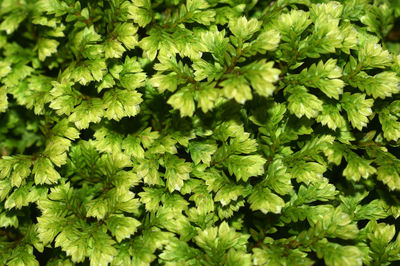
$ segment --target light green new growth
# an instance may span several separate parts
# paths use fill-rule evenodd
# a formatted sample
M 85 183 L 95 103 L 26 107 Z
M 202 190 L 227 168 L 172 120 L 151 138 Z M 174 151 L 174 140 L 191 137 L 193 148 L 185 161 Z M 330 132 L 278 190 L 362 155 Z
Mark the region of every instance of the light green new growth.
M 54 265 L 270 265 L 328 265 L 333 266 L 394 265 L 400 261 L 400 238 L 398 224 L 400 213 L 400 93 L 400 0 L 345 0 L 341 1 L 301 0 L 260 1 L 256 0 L 0 0 L 0 265 L 21 266 Z

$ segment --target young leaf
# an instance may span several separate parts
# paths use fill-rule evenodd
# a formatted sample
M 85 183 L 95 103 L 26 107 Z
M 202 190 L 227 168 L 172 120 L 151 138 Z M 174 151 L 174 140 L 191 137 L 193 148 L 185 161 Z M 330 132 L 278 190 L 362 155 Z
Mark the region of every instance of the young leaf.
M 264 165 L 267 161 L 259 155 L 249 155 L 245 156 L 233 155 L 229 156 L 227 160 L 223 162 L 228 168 L 230 174 L 235 174 L 237 182 L 241 179 L 246 182 L 250 177 L 254 176 L 258 176 L 264 173 Z
M 343 108 L 347 113 L 348 118 L 350 121 L 353 127 L 357 128 L 358 130 L 362 130 L 363 127 L 367 126 L 368 118 L 372 113 L 373 99 L 365 99 L 365 95 L 359 93 L 351 94 L 347 92 L 343 94 L 341 102 Z
M 253 210 L 259 210 L 265 214 L 269 212 L 278 213 L 280 213 L 285 203 L 282 198 L 271 192 L 268 188 L 256 187 L 255 186 L 254 190 L 250 196 L 249 195 L 248 202 L 251 204 L 250 207 Z
M 289 111 L 295 115 L 299 118 L 305 116 L 308 118 L 312 118 L 317 116 L 319 112 L 323 109 L 322 105 L 322 101 L 312 94 L 308 93 L 306 88 L 302 86 L 291 88 L 288 91 L 290 92 L 290 96 L 288 98 L 289 103 L 288 107 Z
M 189 174 L 191 171 L 191 164 L 186 162 L 183 160 L 173 155 L 167 155 L 165 158 L 165 169 L 166 167 L 165 179 L 167 180 L 166 185 L 170 192 L 177 190 L 179 191 L 182 187 L 184 183 L 184 179 L 185 180 L 189 179 Z

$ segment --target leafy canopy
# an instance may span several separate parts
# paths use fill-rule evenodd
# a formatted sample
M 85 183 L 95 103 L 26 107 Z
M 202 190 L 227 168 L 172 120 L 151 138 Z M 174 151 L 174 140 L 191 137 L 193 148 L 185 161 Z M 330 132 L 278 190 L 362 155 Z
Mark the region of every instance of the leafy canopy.
M 354 1 L 284 0 L 270 1 L 248 0 L 104 0 L 94 1 L 72 0 L 0 0 L 0 265 L 241 265 L 329 265 L 333 266 L 390 265 L 400 262 L 400 237 L 397 226 L 400 215 L 400 142 L 400 51 L 399 36 L 400 2 L 396 0 Z

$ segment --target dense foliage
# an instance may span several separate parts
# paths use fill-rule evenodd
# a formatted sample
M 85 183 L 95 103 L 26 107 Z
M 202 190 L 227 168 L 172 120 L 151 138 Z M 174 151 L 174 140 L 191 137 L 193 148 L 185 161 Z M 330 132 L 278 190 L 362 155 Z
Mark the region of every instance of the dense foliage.
M 339 1 L 287 0 L 270 1 L 246 0 L 0 0 L 0 265 L 145 265 L 308 265 L 319 264 L 347 266 L 368 265 L 387 265 L 400 259 L 400 120 L 400 32 L 399 27 L 400 1 L 343 0 Z

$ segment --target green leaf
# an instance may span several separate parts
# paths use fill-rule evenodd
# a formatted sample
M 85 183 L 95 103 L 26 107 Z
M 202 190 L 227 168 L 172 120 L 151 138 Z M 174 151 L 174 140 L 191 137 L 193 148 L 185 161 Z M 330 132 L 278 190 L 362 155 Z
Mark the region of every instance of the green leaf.
M 204 0 L 187 0 L 186 3 L 187 14 L 184 15 L 189 17 L 188 22 L 196 22 L 200 24 L 206 25 L 210 25 L 215 19 L 215 11 L 211 9 L 207 10 L 205 9 L 209 8 L 209 4 Z
M 336 11 L 340 10 L 340 5 L 339 8 L 335 7 L 335 3 L 332 5 L 324 4 L 320 5 L 331 11 L 325 11 L 323 7 L 315 14 L 311 13 L 314 18 L 314 25 L 312 34 L 306 37 L 300 44 L 300 52 L 301 57 L 306 57 L 317 58 L 321 56 L 321 54 L 335 53 L 337 49 L 342 49 L 343 37 L 340 31 L 339 24 L 340 20 L 333 15 Z
M 108 215 L 110 212 L 110 206 L 109 201 L 106 194 L 105 196 L 99 197 L 89 202 L 85 205 L 86 211 L 86 216 L 89 217 L 94 217 L 99 220 L 103 220 L 107 214 Z
M 120 81 L 121 86 L 125 88 L 130 92 L 137 88 L 144 87 L 146 78 L 146 74 L 142 72 L 135 73 L 131 73 L 135 70 L 131 70 L 129 66 L 127 68 L 125 64 Z M 139 71 L 138 69 L 134 72 Z
M 139 25 L 139 26 L 144 27 L 152 21 L 153 15 L 151 5 L 151 1 L 149 0 L 137 0 L 139 1 L 135 1 L 128 7 L 129 13 L 128 18 L 135 20 L 133 21 Z
M 79 64 L 74 66 L 74 63 L 71 67 L 71 77 L 77 82 L 78 82 L 83 85 L 87 85 L 89 82 L 94 81 L 100 81 L 106 73 L 107 67 L 106 68 L 106 63 L 104 60 L 98 59 L 100 60 L 87 60 Z
M 338 193 L 338 192 L 333 185 L 328 183 L 327 179 L 325 179 L 320 182 L 311 184 L 307 186 L 302 185 L 301 184 L 297 194 L 291 199 L 291 203 L 296 206 L 317 201 L 326 201 L 333 200 Z
M 296 38 L 313 22 L 309 18 L 309 13 L 301 10 L 292 10 L 288 13 L 281 14 L 274 24 L 274 27 L 280 32 L 282 41 L 289 41 L 292 39 Z
M 196 98 L 197 102 L 197 106 L 201 108 L 201 110 L 205 113 L 211 110 L 215 107 L 216 103 L 219 99 L 220 93 L 219 95 L 219 91 L 214 88 L 212 83 L 212 85 L 210 86 L 201 88 L 200 90 L 196 91 L 197 93 Z
M 319 88 L 323 92 L 329 97 L 336 99 L 338 99 L 339 95 L 343 93 L 343 88 L 346 84 L 339 78 L 342 76 L 342 72 L 341 68 L 337 66 L 337 60 L 333 59 L 329 59 L 324 63 L 322 60 L 317 63 L 319 64 L 313 64 L 307 69 L 303 69 L 301 73 L 295 76 L 296 80 L 297 80 L 303 85 L 308 87 Z
M 254 187 L 252 192 L 248 199 L 248 201 L 250 204 L 250 208 L 253 210 L 259 210 L 265 214 L 269 212 L 277 213 L 281 213 L 282 208 L 285 204 L 284 200 L 275 194 L 271 192 L 268 188 L 256 187 Z
M 190 87 L 186 87 L 179 90 L 179 91 L 175 93 L 168 99 L 167 103 L 171 105 L 174 109 L 178 109 L 179 110 L 182 117 L 187 116 L 193 116 L 195 109 L 194 97 L 192 89 Z
M 104 51 L 103 52 L 103 47 L 98 44 L 97 44 L 101 39 L 101 35 L 98 34 L 95 30 L 93 25 L 89 27 L 86 27 L 75 35 L 73 41 L 74 45 L 73 49 L 77 49 L 80 48 L 82 53 L 86 58 L 93 59 L 99 59 L 99 55 L 103 55 Z
M 392 57 L 388 50 L 384 50 L 381 45 L 377 43 L 376 39 L 366 35 L 363 35 L 361 40 L 359 44 L 358 57 L 359 62 L 361 63 L 364 69 L 380 68 L 384 68 L 388 66 L 392 63 Z
M 196 165 L 200 163 L 200 161 L 207 165 L 208 167 L 210 164 L 212 155 L 216 152 L 218 146 L 214 143 L 200 142 L 191 141 L 193 142 L 190 142 L 188 147 L 193 161 Z
M 362 253 L 357 247 L 353 246 L 344 246 L 334 243 L 330 243 L 326 241 L 320 241 L 315 244 L 315 247 L 318 258 L 323 258 L 327 265 L 336 266 L 353 266 L 362 265 Z
M 11 227 L 18 228 L 18 226 L 19 224 L 17 215 L 13 215 L 12 213 L 2 210 L 1 212 L 0 210 L 0 227 L 4 228 Z
M 18 102 L 25 105 L 28 109 L 33 109 L 35 114 L 43 114 L 45 109 L 46 104 L 51 100 L 50 91 L 52 89 L 51 84 L 51 78 L 44 76 L 40 75 L 38 76 L 32 76 L 27 79 L 28 83 L 28 90 L 23 93 L 19 94 L 20 93 L 14 93 L 14 97 L 17 98 Z
M 341 114 L 341 112 L 340 114 L 341 108 L 340 104 L 332 104 L 328 103 L 328 104 L 324 103 L 322 106 L 322 110 L 317 117 L 316 120 L 323 125 L 325 125 L 334 130 L 338 128 L 342 128 L 345 126 L 346 122 L 344 118 Z
M 75 140 L 75 139 L 79 138 L 80 133 L 77 129 L 73 127 L 69 124 L 67 119 L 63 119 L 57 123 L 51 130 L 53 134 L 59 136 L 67 138 L 71 140 Z
M 376 4 L 372 6 L 366 10 L 366 14 L 360 18 L 360 21 L 367 26 L 368 31 L 373 32 L 382 37 L 387 35 L 393 26 L 393 22 L 392 10 L 388 4 L 384 3 L 380 4 Z
M 219 32 L 217 27 L 215 26 L 211 26 L 209 30 L 201 33 L 200 37 L 201 39 L 202 48 L 204 52 L 208 52 L 212 53 L 213 57 L 219 64 L 224 65 L 225 61 L 225 54 L 228 44 L 228 38 L 225 37 L 225 30 L 220 31 Z
M 9 179 L 3 179 L 5 180 L 0 180 L 0 200 L 2 201 L 7 197 L 9 193 L 12 189 L 12 187 L 9 181 Z
M 124 52 L 125 52 L 125 48 L 124 47 L 119 41 L 111 39 L 108 39 L 104 44 L 105 59 L 106 58 L 121 58 Z
M 53 97 L 49 106 L 53 109 L 56 110 L 57 114 L 67 114 L 69 115 L 73 110 L 75 105 L 79 104 L 80 102 L 76 97 L 75 93 L 72 87 L 73 83 L 71 82 L 65 82 L 61 83 L 53 81 L 52 83 L 53 87 L 50 93 Z
M 229 143 L 229 147 L 223 146 L 217 151 L 225 151 L 225 148 L 227 148 L 229 153 L 240 154 L 244 154 L 242 153 L 248 154 L 257 151 L 258 144 L 257 143 L 255 139 L 251 138 L 251 137 L 250 133 L 244 131 L 244 128 L 241 126 L 233 125 L 230 129 L 234 130 L 230 136 L 231 136 Z
M 72 261 L 77 262 L 82 262 L 86 257 L 90 257 L 90 266 L 98 265 L 107 264 L 112 261 L 113 257 L 117 255 L 117 250 L 113 246 L 114 242 L 108 234 L 101 230 L 98 230 L 89 235 L 85 231 L 90 228 L 86 227 L 81 229 L 87 229 L 80 232 L 79 228 L 75 228 L 70 226 L 70 227 L 64 229 L 57 237 L 55 243 L 55 247 L 61 247 L 63 251 L 72 257 Z
M 255 40 L 251 42 L 249 48 L 244 48 L 244 54 L 248 55 L 246 54 L 252 55 L 256 53 L 264 54 L 268 51 L 274 50 L 277 48 L 280 41 L 280 35 L 278 31 L 271 29 L 268 30 L 265 30 L 261 32 Z
M 241 68 L 244 73 L 246 78 L 248 79 L 250 83 L 253 88 L 259 95 L 267 97 L 271 96 L 275 90 L 273 83 L 278 81 L 279 79 L 280 70 L 273 68 L 274 62 L 267 62 L 264 60 L 260 60 L 262 61 L 257 61 L 247 65 Z
M 144 192 L 140 192 L 139 194 L 141 202 L 145 204 L 145 207 L 147 211 L 155 211 L 158 209 L 163 197 L 164 191 L 163 189 L 149 187 L 145 187 L 147 188 L 144 188 Z
M 55 40 L 51 39 L 41 38 L 43 39 L 39 39 L 38 46 L 38 52 L 39 60 L 44 61 L 46 57 L 47 57 L 57 52 L 57 48 L 59 44 L 59 42 Z
M 195 243 L 201 248 L 208 254 L 213 254 L 220 256 L 224 254 L 226 250 L 233 248 L 237 250 L 245 250 L 245 248 L 249 235 L 243 234 L 237 232 L 232 228 L 224 221 L 220 225 L 219 227 L 211 227 L 201 231 L 199 229 L 199 233 L 194 239 Z
M 320 232 L 326 235 L 326 237 L 333 238 L 351 239 L 355 239 L 359 234 L 359 230 L 356 223 L 352 221 L 351 217 L 340 208 L 334 208 L 329 204 L 326 209 L 327 211 L 324 213 L 317 214 L 315 211 L 312 215 L 315 217 L 309 217 L 309 221 L 311 225 L 315 224 L 317 232 Z
M 382 263 L 389 262 L 390 258 L 390 253 L 398 252 L 399 247 L 396 242 L 390 243 L 394 237 L 396 232 L 394 225 L 390 225 L 383 223 L 377 223 L 374 219 L 366 225 L 368 239 L 371 241 L 370 246 L 371 244 L 372 257 L 377 261 Z
M 134 48 L 138 43 L 138 37 L 136 33 L 137 32 L 137 28 L 133 25 L 129 23 L 124 23 L 117 26 L 116 30 L 118 34 L 118 40 L 128 49 L 134 49 Z
M 26 185 L 18 188 L 13 191 L 7 198 L 3 206 L 7 209 L 11 209 L 13 208 L 20 209 L 24 206 L 28 206 L 30 202 L 35 202 L 47 194 L 47 189 L 45 188 L 40 188 L 32 187 L 32 182 L 31 182 Z
M 57 182 L 61 177 L 59 173 L 54 169 L 53 165 L 50 160 L 50 159 L 41 157 L 37 159 L 34 164 L 32 172 L 35 176 L 34 177 L 35 184 L 52 184 Z
M 39 266 L 39 263 L 33 253 L 33 247 L 30 245 L 19 245 L 14 249 L 12 251 L 11 258 L 7 263 L 7 265 L 14 266 L 18 266 L 22 265 L 27 266 Z
M 118 252 L 113 245 L 115 243 L 108 234 L 102 233 L 98 231 L 93 237 L 91 242 L 93 242 L 93 246 L 91 249 L 90 255 L 89 256 L 90 260 L 90 264 L 91 266 L 98 265 L 106 265 L 112 261 L 114 257 L 118 254 Z
M 198 59 L 194 60 L 193 66 L 195 78 L 193 78 L 197 81 L 201 81 L 205 79 L 209 81 L 215 80 L 219 78 L 221 76 L 223 69 L 221 65 L 217 63 L 212 64 L 200 58 L 201 59 Z
M 106 219 L 106 223 L 108 230 L 110 230 L 111 234 L 116 238 L 117 242 L 121 242 L 123 239 L 128 238 L 136 232 L 137 228 L 141 223 L 135 219 L 131 217 L 127 217 L 120 215 L 112 215 Z
M 55 14 L 56 16 L 60 16 L 66 13 L 67 4 L 63 2 L 61 2 L 57 0 L 39 0 L 37 3 L 37 4 L 40 8 L 40 9 L 49 14 Z
M 5 77 L 12 71 L 11 64 L 10 62 L 5 61 L 1 61 L 0 64 L 0 78 L 4 78 Z
M 166 170 L 165 175 L 165 179 L 167 180 L 166 185 L 170 192 L 172 192 L 175 190 L 181 191 L 180 190 L 184 184 L 184 180 L 188 180 L 189 178 L 189 173 L 192 171 L 191 164 L 186 162 L 184 161 L 186 160 L 180 159 L 176 156 L 172 155 L 168 155 L 166 156 L 165 157 L 165 166 Z
M 19 26 L 22 21 L 26 18 L 27 14 L 22 7 L 17 9 L 14 7 L 15 9 L 16 10 L 2 17 L 2 21 L 0 25 L 0 30 L 2 31 L 6 31 L 7 34 L 10 34 L 14 32 Z M 2 9 L 4 5 L 7 5 L 5 3 L 2 7 Z
M 242 180 L 246 182 L 250 177 L 262 175 L 264 172 L 264 167 L 266 160 L 262 156 L 258 155 L 249 155 L 245 156 L 235 155 L 231 155 L 222 163 L 228 168 L 230 175 L 235 174 L 237 181 Z
M 399 137 L 400 139 L 400 124 L 398 120 L 400 107 L 400 101 L 395 100 L 390 104 L 389 105 L 382 108 L 379 113 L 379 118 L 385 138 L 389 140 L 394 140 L 396 141 Z
M 253 18 L 249 20 L 248 21 L 246 17 L 241 17 L 234 19 L 230 20 L 228 25 L 230 30 L 235 37 L 240 41 L 238 42 L 245 41 L 251 38 L 253 34 L 260 30 L 261 24 L 262 23 Z
M 173 239 L 166 246 L 162 253 L 160 254 L 160 258 L 168 263 L 172 263 L 184 265 L 194 265 L 199 262 L 199 258 L 201 255 L 200 251 L 190 246 L 185 242 L 181 240 Z
M 156 184 L 163 184 L 163 182 L 160 177 L 158 170 L 159 168 L 159 162 L 153 159 L 149 159 L 151 160 L 140 160 L 139 164 L 136 169 L 137 173 L 138 176 L 144 180 L 144 183 L 151 185 Z
M 160 93 L 161 93 L 167 90 L 172 92 L 176 91 L 177 88 L 179 84 L 180 83 L 176 73 L 173 72 L 166 75 L 158 73 L 153 76 L 149 81 L 152 86 L 157 87 Z
M 378 165 L 377 170 L 377 179 L 381 181 L 388 186 L 390 190 L 400 190 L 400 160 L 390 153 L 381 151 L 377 155 L 375 162 Z
M 358 33 L 354 26 L 350 23 L 343 23 L 343 19 L 340 26 L 340 29 L 343 36 L 343 41 L 342 45 L 341 50 L 347 54 L 350 54 L 352 48 L 353 50 L 357 49 L 358 39 Z M 343 8 L 349 7 L 351 5 L 347 5 Z
M 83 129 L 88 128 L 90 123 L 96 123 L 100 122 L 104 114 L 103 102 L 98 98 L 92 98 L 92 99 L 84 101 L 74 109 L 73 113 L 69 116 L 69 121 L 75 123 L 75 126 L 79 129 Z
M 125 90 L 115 89 L 106 92 L 103 99 L 105 111 L 104 112 L 104 116 L 109 119 L 113 119 L 119 121 L 121 118 L 134 116 L 138 114 L 140 110 L 140 104 L 142 101 L 141 94 L 133 90 Z
M 220 181 L 220 188 L 216 194 L 215 193 L 214 201 L 217 202 L 221 203 L 222 207 L 228 206 L 227 208 L 231 208 L 233 206 L 229 206 L 230 203 L 232 205 L 238 204 L 235 202 L 239 199 L 237 198 L 244 196 L 248 194 L 248 192 L 245 187 L 240 185 L 236 185 L 230 182 L 225 181 L 220 179 L 221 180 L 213 180 L 217 182 Z M 209 186 L 208 189 L 210 190 L 213 186 Z M 232 214 L 231 212 L 230 217 Z M 211 179 L 210 182 L 212 182 Z M 237 211 L 238 207 L 236 210 Z
M 381 200 L 374 200 L 369 203 L 360 207 L 361 206 L 357 206 L 355 213 L 355 219 L 360 220 L 370 219 L 368 220 L 376 219 L 380 219 L 388 217 L 388 214 L 386 208 Z
M 106 74 L 103 78 L 103 79 L 100 84 L 97 88 L 98 93 L 100 93 L 103 89 L 108 88 L 112 88 L 115 84 L 115 82 L 112 75 L 110 74 Z
M 265 184 L 269 187 L 274 191 L 281 195 L 285 195 L 289 193 L 293 190 L 293 187 L 291 181 L 291 177 L 287 170 L 286 166 L 283 164 L 282 160 L 278 159 L 272 162 L 269 166 L 267 172 L 265 182 Z
M 43 151 L 43 155 L 50 159 L 52 163 L 59 167 L 64 164 L 65 164 L 67 159 L 67 155 L 66 153 L 71 145 L 71 141 L 62 137 L 54 136 L 48 140 L 48 143 L 44 152 Z
M 249 84 L 244 76 L 240 75 L 229 75 L 226 80 L 223 81 L 219 84 L 223 87 L 223 95 L 229 99 L 234 99 L 239 103 L 244 104 L 247 100 L 251 100 L 253 98 Z
M 170 34 L 158 28 L 153 28 L 148 32 L 149 36 L 144 38 L 139 42 L 139 46 L 143 49 L 144 53 L 144 57 L 148 58 L 150 60 L 154 60 L 157 55 L 159 49 L 160 51 L 160 55 L 168 55 L 172 51 L 178 53 L 176 40 L 174 40 Z
M 350 151 L 347 155 L 345 155 L 348 164 L 347 165 L 343 172 L 343 175 L 350 180 L 359 181 L 361 177 L 366 178 L 375 173 L 376 169 L 372 166 L 371 167 L 372 160 L 367 160 L 359 156 L 355 153 Z
M 311 17 L 315 18 L 322 17 L 326 16 L 327 15 L 330 17 L 335 18 L 339 18 L 342 14 L 343 10 L 343 6 L 339 3 L 334 1 L 325 3 L 317 4 L 312 4 L 310 8 Z
M 308 184 L 313 183 L 318 183 L 322 181 L 324 177 L 323 178 L 323 173 L 327 170 L 325 166 L 319 163 L 315 162 L 298 161 L 293 167 L 292 166 L 291 172 L 294 178 L 295 177 L 297 182 L 302 182 L 308 185 Z
M 132 136 L 128 136 L 128 137 L 124 139 L 121 145 L 122 148 L 126 151 L 128 155 L 132 156 L 138 159 L 144 159 L 145 152 L 141 144 L 140 138 Z
M 365 95 L 360 93 L 351 94 L 347 92 L 342 95 L 341 104 L 343 108 L 347 113 L 348 118 L 350 121 L 353 127 L 357 128 L 358 130 L 362 130 L 362 128 L 367 126 L 368 120 L 368 116 L 372 115 L 372 107 L 374 102 L 373 99 L 365 99 Z
M 20 186 L 25 184 L 26 180 L 27 176 L 28 178 L 31 173 L 31 168 L 32 162 L 30 158 L 18 157 L 10 157 L 6 156 L 8 157 L 3 157 L 0 164 L 0 168 L 2 168 L 2 175 L 3 177 L 7 177 L 11 174 L 11 178 L 10 183 L 12 187 L 20 187 Z M 12 173 L 11 171 L 12 168 Z
M 307 257 L 307 253 L 301 251 L 297 249 L 291 249 L 287 250 L 283 247 L 276 245 L 272 244 L 267 247 L 263 247 L 263 249 L 259 248 L 253 248 L 253 261 L 254 265 L 264 265 L 279 266 L 283 264 L 286 265 L 300 265 L 309 266 L 313 265 L 313 261 Z
M 308 93 L 306 88 L 302 86 L 298 86 L 300 87 L 296 87 L 288 89 L 290 93 L 288 100 L 289 103 L 288 108 L 290 112 L 300 118 L 304 115 L 308 118 L 318 117 L 319 112 L 323 110 L 322 101 L 312 94 Z
M 383 98 L 390 97 L 394 94 L 399 92 L 399 86 L 400 78 L 393 72 L 384 71 L 380 73 L 373 76 L 370 76 L 364 72 L 361 72 L 351 80 L 351 85 L 358 87 L 361 91 L 365 91 L 367 95 L 371 95 L 375 98 Z
M 232 250 L 234 249 L 231 249 L 228 251 L 226 265 L 230 266 L 239 265 L 251 265 L 251 254 L 245 253 L 247 252 Z

